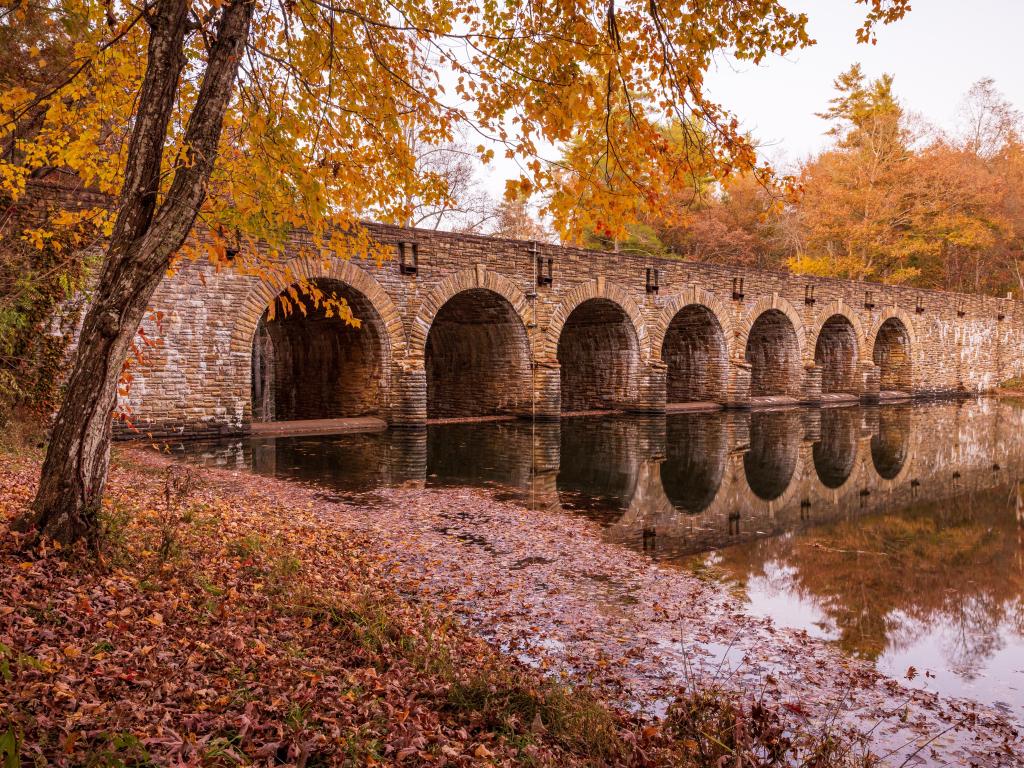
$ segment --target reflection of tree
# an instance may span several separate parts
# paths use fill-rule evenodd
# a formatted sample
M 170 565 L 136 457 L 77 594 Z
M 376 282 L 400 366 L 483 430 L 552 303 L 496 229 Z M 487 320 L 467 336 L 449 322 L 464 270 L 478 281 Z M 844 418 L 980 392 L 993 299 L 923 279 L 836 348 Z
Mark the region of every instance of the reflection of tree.
M 926 633 L 942 631 L 948 663 L 963 676 L 971 676 L 981 664 L 1001 647 L 1000 628 L 1008 625 L 1024 637 L 1024 567 L 1021 562 L 1019 532 L 1014 513 L 1015 498 L 1002 490 L 963 494 L 956 500 L 917 505 L 900 512 L 876 514 L 819 526 L 784 537 L 755 541 L 722 551 L 720 566 L 737 579 L 765 578 L 783 567 L 790 575 L 790 588 L 805 600 L 815 603 L 837 628 L 840 646 L 847 652 L 874 659 L 888 648 L 904 649 Z

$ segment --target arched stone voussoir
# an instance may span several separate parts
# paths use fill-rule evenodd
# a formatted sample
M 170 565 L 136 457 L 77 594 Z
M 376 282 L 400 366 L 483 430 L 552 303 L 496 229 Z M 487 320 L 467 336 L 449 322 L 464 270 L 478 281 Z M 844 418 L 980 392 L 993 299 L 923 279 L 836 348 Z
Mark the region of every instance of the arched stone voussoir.
M 437 314 L 448 301 L 464 291 L 481 289 L 491 291 L 507 300 L 522 323 L 530 343 L 531 353 L 535 358 L 535 315 L 533 306 L 521 289 L 511 279 L 480 264 L 473 268 L 460 270 L 446 278 L 427 294 L 422 302 L 410 328 L 407 356 L 415 360 L 423 360 L 431 327 Z
M 559 340 L 566 322 L 575 309 L 587 301 L 594 299 L 605 299 L 617 305 L 629 319 L 637 338 L 641 363 L 646 364 L 651 360 L 650 341 L 646 323 L 640 308 L 624 288 L 600 278 L 581 284 L 565 295 L 551 316 L 540 353 L 540 359 L 553 361 L 557 360 Z
M 677 314 L 688 306 L 697 305 L 709 311 L 718 323 L 727 342 L 734 336 L 731 310 L 726 304 L 709 291 L 700 288 L 695 285 L 691 285 L 683 291 L 668 298 L 655 324 L 651 329 L 650 346 L 652 360 L 661 361 L 664 342 L 668 330 Z
M 803 319 L 795 307 L 785 298 L 774 293 L 762 297 L 753 304 L 742 319 L 737 325 L 735 332 L 730 340 L 731 346 L 731 359 L 741 360 L 745 358 L 747 341 L 752 328 L 760 316 L 766 312 L 773 310 L 783 313 L 789 320 L 793 327 L 797 340 L 800 359 L 806 359 L 807 333 Z
M 232 326 L 231 347 L 232 352 L 250 355 L 257 326 L 271 303 L 288 287 L 302 280 L 326 279 L 344 283 L 364 296 L 377 314 L 379 318 L 359 318 L 365 321 L 379 320 L 391 360 L 404 356 L 407 343 L 405 331 L 399 310 L 382 286 L 364 270 L 347 260 L 335 257 L 326 260 L 312 257 L 304 257 L 290 260 L 277 269 L 270 278 L 256 283 L 239 306 Z
M 812 324 L 806 329 L 806 344 L 803 351 L 805 363 L 814 363 L 816 348 L 821 331 L 826 322 L 833 317 L 839 316 L 847 320 L 853 328 L 858 348 L 858 357 L 860 361 L 871 362 L 871 345 L 865 342 L 865 330 L 858 314 L 851 306 L 841 300 L 837 300 L 822 306 L 818 311 Z
M 864 338 L 868 350 L 870 351 L 881 327 L 890 319 L 896 319 L 900 321 L 906 330 L 907 338 L 911 345 L 912 355 L 916 355 L 917 345 L 917 335 L 914 322 L 910 314 L 894 305 L 883 307 L 868 330 Z

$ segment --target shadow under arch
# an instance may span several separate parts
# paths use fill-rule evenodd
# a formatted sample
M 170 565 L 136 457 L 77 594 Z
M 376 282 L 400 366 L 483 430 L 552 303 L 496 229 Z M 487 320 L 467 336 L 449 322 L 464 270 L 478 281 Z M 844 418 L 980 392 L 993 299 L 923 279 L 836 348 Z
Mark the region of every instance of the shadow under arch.
M 638 332 L 627 311 L 616 302 L 607 298 L 598 297 L 587 299 L 576 306 L 564 321 L 557 343 L 557 360 L 560 366 L 561 408 L 563 412 L 616 409 L 629 406 L 639 395 L 639 384 L 642 355 Z
M 812 454 L 815 470 L 820 481 L 827 489 L 834 490 L 841 488 L 853 474 L 857 462 L 859 413 L 855 408 L 825 408 L 820 413 L 820 426 L 821 438 L 812 445 Z
M 780 309 L 770 308 L 760 313 L 751 325 L 745 341 L 744 358 L 751 366 L 750 397 L 783 396 L 800 397 L 802 382 L 802 367 L 799 336 L 795 325 L 787 313 Z
M 910 392 L 913 388 L 913 380 L 912 335 L 907 325 L 900 317 L 890 316 L 880 323 L 874 336 L 872 350 L 872 360 L 879 369 L 880 391 L 899 391 Z
M 900 405 L 880 407 L 878 415 L 878 430 L 871 438 L 870 445 L 872 463 L 879 476 L 885 480 L 892 480 L 898 477 L 903 470 L 909 456 L 910 448 L 910 407 Z
M 360 323 L 359 327 L 350 326 L 322 301 L 300 292 L 285 299 L 291 289 L 285 288 L 272 300 L 273 318 L 269 306 L 263 312 L 253 333 L 250 378 L 253 420 L 261 421 L 319 419 L 386 415 L 389 394 L 390 353 L 387 330 L 376 308 L 367 296 L 341 280 L 320 277 L 308 281 L 313 289 L 345 300 Z
M 424 361 L 427 389 L 427 418 L 529 414 L 532 369 L 530 341 L 525 327 L 515 307 L 501 294 L 486 288 L 470 288 L 455 294 L 440 307 L 434 316 L 424 345 Z
M 846 315 L 837 313 L 829 316 L 821 326 L 816 339 L 814 353 L 814 362 L 822 370 L 821 387 L 822 394 L 844 393 L 859 394 L 860 388 L 857 380 L 859 357 L 858 332 L 854 325 Z
M 728 373 L 728 346 L 724 330 L 719 319 L 710 307 L 694 303 L 684 306 L 676 312 L 667 326 L 661 348 L 661 358 L 666 365 L 666 402 L 714 401 L 722 398 L 726 390 Z
M 728 439 L 725 415 L 719 412 L 672 415 L 667 419 L 666 456 L 660 467 L 661 482 L 666 495 L 673 507 L 687 514 L 698 514 L 711 506 L 720 491 L 728 463 Z
M 781 498 L 795 479 L 796 470 L 800 462 L 799 454 L 803 430 L 800 412 L 794 411 L 765 411 L 751 413 L 749 430 L 750 438 L 749 448 L 743 457 L 744 471 L 749 488 L 759 499 L 770 502 Z

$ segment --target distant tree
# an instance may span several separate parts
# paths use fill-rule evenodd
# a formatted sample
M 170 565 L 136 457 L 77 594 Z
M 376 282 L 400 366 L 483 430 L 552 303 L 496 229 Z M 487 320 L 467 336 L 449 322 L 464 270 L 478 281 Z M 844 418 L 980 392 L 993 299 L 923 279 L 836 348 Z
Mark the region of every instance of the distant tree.
M 532 241 L 548 242 L 552 241 L 552 234 L 535 216 L 531 211 L 528 199 L 524 196 L 519 196 L 513 199 L 504 199 L 496 206 L 493 221 L 493 227 L 489 233 L 495 236 L 512 239 Z

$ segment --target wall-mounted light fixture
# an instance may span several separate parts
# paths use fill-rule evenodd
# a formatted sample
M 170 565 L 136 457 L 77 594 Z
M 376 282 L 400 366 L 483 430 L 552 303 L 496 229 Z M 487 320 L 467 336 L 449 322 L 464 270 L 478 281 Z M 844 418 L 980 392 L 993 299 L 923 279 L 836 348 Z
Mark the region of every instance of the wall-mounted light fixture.
M 744 292 L 744 277 L 735 278 L 735 276 L 732 281 L 732 297 L 734 301 L 743 301 L 745 295 Z
M 873 299 L 873 292 L 869 290 L 865 291 L 864 307 L 869 310 L 873 309 L 876 305 Z
M 646 293 L 651 294 L 657 294 L 659 291 L 659 270 L 656 268 L 648 267 L 646 270 Z
M 398 242 L 397 246 L 399 257 L 399 272 L 403 275 L 414 275 L 418 273 L 418 244 L 414 242 Z
M 224 231 L 223 225 L 218 225 L 218 235 L 225 244 L 225 256 L 228 261 L 234 261 L 232 260 L 241 253 L 241 237 L 240 230 L 236 227 L 234 232 L 234 236 L 229 242 Z
M 924 313 L 925 309 L 923 302 L 922 294 L 918 294 L 916 300 L 915 311 L 918 315 Z
M 551 286 L 553 283 L 553 259 L 549 258 L 545 261 L 541 256 L 536 256 L 536 273 L 538 286 Z
M 957 309 L 957 316 L 961 318 L 965 316 L 966 313 L 964 307 L 964 301 L 961 297 L 958 302 Z
M 804 298 L 804 303 L 809 306 L 813 306 L 816 302 L 815 293 L 815 286 L 811 285 L 805 285 Z

